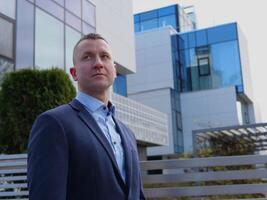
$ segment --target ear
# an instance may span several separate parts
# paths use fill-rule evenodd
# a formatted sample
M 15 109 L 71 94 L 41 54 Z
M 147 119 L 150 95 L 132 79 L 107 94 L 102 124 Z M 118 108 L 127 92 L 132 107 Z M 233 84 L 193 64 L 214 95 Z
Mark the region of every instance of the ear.
M 70 68 L 70 73 L 72 76 L 74 81 L 77 81 L 78 80 L 76 68 L 75 66 L 74 66 Z

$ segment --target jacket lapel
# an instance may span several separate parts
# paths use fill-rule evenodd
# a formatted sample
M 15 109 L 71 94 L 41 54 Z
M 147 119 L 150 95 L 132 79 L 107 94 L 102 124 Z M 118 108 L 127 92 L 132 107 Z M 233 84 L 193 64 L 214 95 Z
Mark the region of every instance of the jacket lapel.
M 104 148 L 112 162 L 113 165 L 120 178 L 120 182 L 124 184 L 124 182 L 120 174 L 116 160 L 114 154 L 110 145 L 104 134 L 93 117 L 83 106 L 78 100 L 74 99 L 73 101 L 69 103 L 70 106 L 77 111 L 78 111 L 78 115 L 83 122 L 85 123 L 95 136 Z
M 118 131 L 121 137 L 123 147 L 124 151 L 125 164 L 126 176 L 126 180 L 127 188 L 128 192 L 130 187 L 131 189 L 132 173 L 132 154 L 130 146 L 130 142 L 128 136 L 128 131 L 123 128 L 123 126 L 121 126 L 119 120 L 117 120 L 114 116 L 113 119 L 116 125 Z

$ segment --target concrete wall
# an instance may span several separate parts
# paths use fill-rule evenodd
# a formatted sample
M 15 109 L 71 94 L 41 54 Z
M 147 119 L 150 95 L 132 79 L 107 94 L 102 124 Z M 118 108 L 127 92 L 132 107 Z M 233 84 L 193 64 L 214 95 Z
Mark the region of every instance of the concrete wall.
M 193 142 L 192 135 L 192 130 L 211 128 L 235 125 L 239 124 L 236 102 L 237 101 L 235 89 L 234 87 L 229 87 L 225 88 L 217 89 L 195 92 L 181 93 L 181 100 L 182 122 L 183 126 L 184 142 L 185 152 L 190 152 L 193 150 L 192 146 Z
M 170 154 L 174 152 L 173 143 L 173 135 L 172 126 L 173 120 L 172 122 L 171 103 L 171 98 L 170 89 L 161 89 L 159 90 L 154 90 L 147 92 L 135 94 L 129 94 L 128 97 L 134 100 L 151 107 L 160 111 L 161 112 L 166 113 L 168 118 L 168 145 L 164 146 L 153 147 L 149 147 L 147 151 L 147 154 L 151 156 L 152 155 L 157 155 Z
M 96 31 L 104 36 L 109 42 L 112 48 L 113 54 L 116 62 L 119 63 L 119 67 L 118 72 L 125 74 L 135 72 L 136 68 L 135 61 L 134 33 L 133 15 L 132 0 L 100 0 L 102 1 L 94 0 L 90 0 L 96 7 Z
M 129 94 L 137 93 L 141 91 L 147 91 L 162 88 L 174 88 L 173 75 L 173 71 L 171 49 L 171 40 L 170 36 L 174 29 L 167 27 L 159 29 L 145 32 L 138 33 L 135 38 L 136 44 L 136 60 L 137 68 L 136 73 L 127 76 L 127 88 Z

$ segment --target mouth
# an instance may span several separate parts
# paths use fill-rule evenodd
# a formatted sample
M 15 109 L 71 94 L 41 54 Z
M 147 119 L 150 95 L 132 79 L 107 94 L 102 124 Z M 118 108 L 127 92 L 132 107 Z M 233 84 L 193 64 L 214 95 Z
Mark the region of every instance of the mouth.
M 105 74 L 99 73 L 95 74 L 91 77 L 101 76 L 105 76 Z

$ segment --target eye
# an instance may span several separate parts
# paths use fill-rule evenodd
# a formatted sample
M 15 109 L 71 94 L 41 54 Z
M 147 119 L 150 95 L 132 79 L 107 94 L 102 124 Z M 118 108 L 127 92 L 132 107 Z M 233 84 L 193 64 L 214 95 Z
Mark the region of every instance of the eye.
M 88 60 L 92 58 L 93 57 L 89 55 L 85 55 L 81 58 L 84 60 Z
M 101 57 L 104 59 L 110 59 L 110 55 L 106 54 L 103 54 Z

